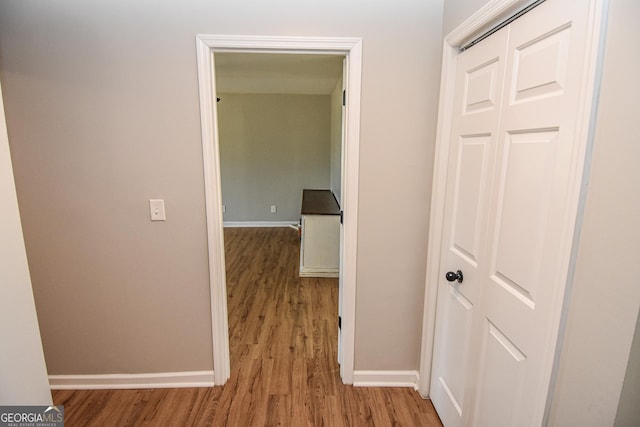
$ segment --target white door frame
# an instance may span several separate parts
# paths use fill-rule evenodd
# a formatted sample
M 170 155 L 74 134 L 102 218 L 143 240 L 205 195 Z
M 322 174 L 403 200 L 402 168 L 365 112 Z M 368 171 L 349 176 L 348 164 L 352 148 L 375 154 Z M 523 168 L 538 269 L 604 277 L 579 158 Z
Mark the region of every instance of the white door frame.
M 459 47 L 531 1 L 527 0 L 491 0 L 444 38 L 438 119 L 429 231 L 421 354 L 418 390 L 423 396 L 428 397 L 430 393 L 430 388 L 436 317 L 436 306 L 440 269 L 443 232 L 448 157 L 451 132 L 453 100 L 457 56 L 460 52 Z M 605 0 L 591 0 L 591 10 L 587 35 L 587 51 L 589 66 L 588 87 L 593 89 L 586 98 L 580 109 L 576 137 L 583 141 L 575 154 L 575 159 L 589 157 L 594 124 L 591 116 L 595 106 L 597 92 L 595 83 L 599 78 L 600 70 L 598 65 L 602 55 L 600 49 L 604 35 Z M 564 243 L 572 247 L 567 282 L 567 290 L 563 304 L 554 315 L 558 317 L 559 331 L 556 352 L 553 362 L 553 372 L 557 369 L 558 360 L 571 284 L 571 272 L 574 266 L 577 247 L 576 243 L 582 216 L 581 209 L 577 209 L 578 215 L 574 222 L 575 229 L 568 233 Z M 575 167 L 575 183 L 581 190 L 585 188 L 588 171 L 584 163 Z M 584 193 L 572 203 L 583 207 Z
M 210 279 L 214 381 L 216 385 L 223 385 L 230 376 L 230 361 L 223 226 L 219 149 L 215 78 L 214 52 L 242 52 L 328 54 L 345 55 L 347 62 L 347 75 L 343 77 L 347 83 L 347 99 L 343 157 L 344 166 L 342 203 L 344 212 L 344 234 L 342 271 L 343 287 L 342 339 L 341 346 L 342 353 L 341 378 L 345 384 L 353 384 L 355 332 L 355 314 L 359 156 L 361 72 L 362 42 L 361 38 L 248 36 L 213 35 L 199 34 L 196 38 L 203 153 L 209 271 Z

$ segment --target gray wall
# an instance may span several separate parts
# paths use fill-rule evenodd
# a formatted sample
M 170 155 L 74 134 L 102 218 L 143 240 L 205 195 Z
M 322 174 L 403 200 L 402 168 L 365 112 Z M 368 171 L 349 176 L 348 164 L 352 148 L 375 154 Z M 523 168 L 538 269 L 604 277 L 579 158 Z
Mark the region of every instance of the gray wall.
M 442 1 L 402 0 L 391 2 L 341 1 L 303 2 L 292 0 L 230 2 L 219 0 L 158 1 L 138 0 L 21 2 L 0 0 L 0 77 L 4 90 L 8 127 L 25 236 L 46 358 L 50 374 L 134 373 L 203 370 L 212 369 L 204 194 L 195 45 L 196 33 L 363 37 L 363 49 L 357 280 L 355 369 L 407 370 L 418 368 L 423 300 L 427 232 L 441 56 Z M 149 198 L 165 198 L 168 221 L 150 223 L 147 203 Z
M 328 189 L 330 182 L 330 163 L 331 97 L 327 95 L 243 94 L 218 94 L 221 100 L 217 105 L 219 123 L 220 153 L 223 203 L 226 207 L 224 221 L 288 221 L 295 223 L 299 222 L 302 188 Z M 270 213 L 270 205 L 277 205 L 277 213 Z
M 640 400 L 640 314 L 637 321 L 630 354 L 619 403 L 614 425 L 617 427 L 636 427 L 640 425 L 640 408 L 637 407 Z
M 640 123 L 637 118 L 637 101 L 640 97 L 640 88 L 637 83 L 637 77 L 640 73 L 640 61 L 637 54 L 630 53 L 628 42 L 640 36 L 636 20 L 640 13 L 640 4 L 635 0 L 611 0 L 601 94 L 597 118 L 593 156 L 577 262 L 558 375 L 549 424 L 555 426 L 598 426 L 613 425 L 618 405 L 640 303 L 640 289 L 637 285 L 640 233 L 637 221 L 640 216 L 640 170 L 637 166 L 640 150 L 637 137 L 640 132 Z M 443 28 L 449 33 L 486 2 L 478 1 L 445 0 Z M 613 279 L 612 274 L 624 271 L 625 279 Z
M 2 346 L 0 353 L 0 405 L 48 405 L 52 403 L 37 319 L 19 213 L 7 135 L 1 88 L 0 91 L 0 201 L 0 287 L 0 342 Z

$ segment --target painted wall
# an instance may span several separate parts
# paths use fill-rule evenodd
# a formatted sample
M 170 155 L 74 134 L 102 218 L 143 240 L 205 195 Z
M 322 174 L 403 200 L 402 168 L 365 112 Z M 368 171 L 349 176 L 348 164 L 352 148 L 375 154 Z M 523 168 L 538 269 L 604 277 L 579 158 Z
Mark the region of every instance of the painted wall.
M 363 50 L 356 320 L 355 368 L 361 370 L 409 370 L 418 369 L 426 255 L 426 245 L 441 56 L 442 1 L 402 0 L 391 2 L 327 0 L 318 3 L 289 0 L 231 2 L 220 0 L 139 0 L 19 2 L 0 0 L 0 78 L 4 86 L 7 120 L 28 256 L 50 374 L 132 373 L 207 370 L 212 368 L 204 193 L 195 48 L 196 33 L 363 37 Z M 165 198 L 168 221 L 150 223 L 147 203 L 149 198 Z
M 488 3 L 488 0 L 445 0 L 443 14 L 443 35 L 445 36 L 452 31 L 474 13 Z
M 640 288 L 637 284 L 640 232 L 636 222 L 640 215 L 640 170 L 636 165 L 640 152 L 640 145 L 636 142 L 640 127 L 636 114 L 640 88 L 635 82 L 640 72 L 640 57 L 629 52 L 628 41 L 637 39 L 640 34 L 635 18 L 640 16 L 640 4 L 634 0 L 611 0 L 601 93 L 598 111 L 591 169 L 577 262 L 556 386 L 549 423 L 553 426 L 596 426 L 613 425 L 615 419 L 640 305 Z M 455 28 L 486 2 L 445 0 L 443 29 L 447 32 Z M 613 279 L 612 274 L 623 270 L 627 279 Z
M 616 427 L 635 427 L 640 425 L 640 410 L 637 403 L 640 402 L 640 314 L 637 321 L 628 363 L 614 425 Z
M 331 119 L 330 142 L 330 188 L 337 200 L 339 205 L 342 205 L 341 185 L 342 177 L 342 112 L 343 108 L 342 103 L 343 98 L 342 94 L 342 90 L 343 83 L 341 78 L 336 85 L 331 95 Z
M 301 197 L 303 188 L 328 189 L 330 182 L 330 163 L 331 97 L 326 95 L 220 94 L 221 101 L 217 105 L 218 110 L 223 204 L 227 206 L 224 221 L 286 221 L 296 223 L 300 220 Z M 278 206 L 275 214 L 270 212 L 270 205 Z
M 8 142 L 1 88 L 0 89 L 0 201 L 0 291 L 0 341 L 2 349 L 0 353 L 0 405 L 52 405 L 51 397 L 29 273 L 20 219 Z

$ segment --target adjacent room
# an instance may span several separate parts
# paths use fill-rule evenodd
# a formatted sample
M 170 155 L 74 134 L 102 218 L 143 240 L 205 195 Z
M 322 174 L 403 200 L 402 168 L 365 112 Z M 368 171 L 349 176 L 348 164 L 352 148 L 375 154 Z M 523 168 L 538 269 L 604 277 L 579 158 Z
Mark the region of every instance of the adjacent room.
M 338 360 L 338 313 L 340 234 L 339 221 L 342 157 L 343 56 L 301 54 L 215 53 L 216 99 L 224 229 L 231 366 L 230 382 L 240 384 L 233 392 L 261 399 L 245 385 L 259 384 L 268 391 L 264 396 L 278 396 L 278 405 L 292 406 L 298 424 L 304 424 L 308 418 L 325 418 L 321 402 L 330 399 L 340 401 L 346 390 L 340 378 Z M 315 204 L 311 194 L 332 202 L 332 214 L 310 215 L 308 204 Z M 309 372 L 306 382 L 292 378 L 291 372 Z M 309 409 L 302 410 L 301 401 L 311 402 Z M 313 397 L 320 390 L 324 397 L 321 401 Z M 232 406 L 229 414 L 240 417 Z M 236 418 L 234 423 L 243 423 L 243 418 Z
M 215 53 L 215 64 L 218 124 L 223 206 L 225 226 L 283 226 L 299 223 L 302 189 L 316 189 L 329 190 L 340 203 L 342 134 L 342 88 L 343 57 L 330 55 L 295 54 Z

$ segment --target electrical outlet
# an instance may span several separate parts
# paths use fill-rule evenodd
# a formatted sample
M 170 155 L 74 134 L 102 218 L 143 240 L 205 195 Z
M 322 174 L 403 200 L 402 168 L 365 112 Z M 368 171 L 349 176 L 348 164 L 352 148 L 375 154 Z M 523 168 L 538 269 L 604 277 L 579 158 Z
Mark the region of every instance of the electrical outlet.
M 223 203 L 222 208 L 222 213 L 226 213 L 226 207 Z
M 162 221 L 166 220 L 165 208 L 163 199 L 150 199 L 149 202 L 151 221 Z
M 276 213 L 277 211 L 276 205 L 271 205 L 271 213 Z

